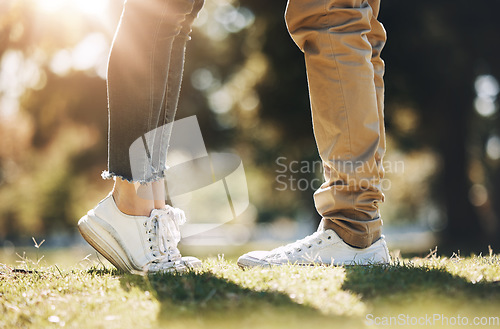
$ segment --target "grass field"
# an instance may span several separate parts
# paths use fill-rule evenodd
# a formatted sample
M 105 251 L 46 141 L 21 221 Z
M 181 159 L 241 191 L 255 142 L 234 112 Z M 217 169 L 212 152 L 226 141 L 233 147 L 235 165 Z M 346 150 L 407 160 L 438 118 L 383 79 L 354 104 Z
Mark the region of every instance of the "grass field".
M 416 327 L 455 328 L 467 324 L 472 327 L 477 321 L 478 327 L 500 328 L 500 259 L 498 255 L 460 257 L 456 255 L 449 258 L 432 255 L 426 258 L 403 259 L 397 257 L 391 266 L 311 267 L 284 266 L 267 269 L 258 268 L 243 271 L 238 268 L 233 259 L 227 260 L 222 256 L 204 259 L 202 270 L 181 274 L 162 274 L 143 277 L 120 273 L 107 263 L 100 263 L 96 258 L 75 260 L 73 266 L 67 261 L 61 266 L 57 261 L 41 259 L 42 247 L 38 255 L 33 254 L 15 263 L 0 264 L 0 328 L 282 328 L 313 328 L 319 325 L 329 328 L 397 327 Z

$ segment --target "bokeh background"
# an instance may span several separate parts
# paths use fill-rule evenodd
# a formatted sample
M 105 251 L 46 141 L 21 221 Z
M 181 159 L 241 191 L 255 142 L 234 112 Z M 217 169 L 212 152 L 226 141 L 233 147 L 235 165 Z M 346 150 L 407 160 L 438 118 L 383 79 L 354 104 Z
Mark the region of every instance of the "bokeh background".
M 388 32 L 388 42 L 383 52 L 386 63 L 386 123 L 388 138 L 385 188 L 386 202 L 382 207 L 387 239 L 393 249 L 425 254 L 436 245 L 442 252 L 487 252 L 490 245 L 496 252 L 500 246 L 500 118 L 498 109 L 500 41 L 500 1 L 424 0 L 418 1 L 382 0 L 380 18 Z M 0 0 L 0 245 L 11 254 L 14 247 L 32 244 L 31 237 L 46 241 L 46 246 L 83 246 L 76 229 L 77 220 L 109 192 L 113 182 L 101 180 L 100 175 L 106 164 L 107 110 L 105 75 L 109 48 L 122 8 L 122 0 Z M 312 194 L 322 173 L 313 137 L 303 56 L 288 36 L 283 18 L 286 0 L 208 0 L 195 25 L 189 44 L 178 118 L 196 115 L 209 151 L 231 151 L 242 157 L 249 188 L 251 206 L 240 219 L 187 244 L 225 245 L 272 241 L 279 244 L 312 233 L 319 220 L 313 205 Z

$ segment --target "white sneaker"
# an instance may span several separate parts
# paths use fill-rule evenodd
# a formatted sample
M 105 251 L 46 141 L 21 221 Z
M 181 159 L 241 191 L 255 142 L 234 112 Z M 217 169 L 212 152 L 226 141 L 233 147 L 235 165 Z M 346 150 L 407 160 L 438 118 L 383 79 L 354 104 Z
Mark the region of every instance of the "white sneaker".
M 136 274 L 142 274 L 158 272 L 184 271 L 188 268 L 198 267 L 201 263 L 199 259 L 192 257 L 182 257 L 177 247 L 180 237 L 179 226 L 185 222 L 185 215 L 182 210 L 168 206 L 164 209 L 154 209 L 149 217 L 143 216 L 133 216 L 122 213 L 115 204 L 114 197 L 110 194 L 78 221 L 78 227 L 81 234 L 88 243 L 115 266 L 122 270 Z
M 237 262 L 240 267 L 244 269 L 257 266 L 266 267 L 274 265 L 283 265 L 287 264 L 300 265 L 312 265 L 316 264 L 335 265 L 362 265 L 389 264 L 390 258 L 384 236 L 383 236 L 369 247 L 362 249 L 352 247 L 347 244 L 331 229 L 323 230 L 321 226 L 317 232 L 293 243 L 279 247 L 270 251 L 252 251 L 240 257 Z

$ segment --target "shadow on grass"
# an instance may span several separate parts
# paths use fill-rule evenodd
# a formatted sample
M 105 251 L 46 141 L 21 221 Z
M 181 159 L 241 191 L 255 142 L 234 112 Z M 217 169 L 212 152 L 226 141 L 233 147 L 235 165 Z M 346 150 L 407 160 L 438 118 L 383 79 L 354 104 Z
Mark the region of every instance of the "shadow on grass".
M 134 286 L 153 292 L 161 305 L 158 320 L 160 326 L 171 328 L 179 327 L 202 328 L 303 328 L 305 322 L 310 326 L 323 326 L 334 323 L 342 327 L 355 328 L 361 324 L 360 319 L 353 319 L 346 317 L 333 317 L 324 315 L 316 309 L 296 303 L 286 294 L 272 291 L 257 291 L 246 288 L 208 272 L 197 273 L 191 272 L 180 275 L 172 274 L 156 274 L 146 278 L 128 275 L 122 276 L 121 281 L 123 289 L 129 289 Z
M 259 291 L 247 288 L 207 271 L 198 273 L 192 272 L 181 274 L 158 274 L 145 277 L 122 274 L 120 280 L 122 288 L 126 290 L 136 288 L 152 292 L 161 305 L 158 314 L 158 326 L 172 328 L 295 328 L 325 326 L 329 328 L 357 328 L 366 327 L 365 316 L 328 316 L 311 306 L 299 304 L 282 292 L 270 290 Z M 482 316 L 488 317 L 497 316 L 500 308 L 500 284 L 496 282 L 478 282 L 474 284 L 462 277 L 449 273 L 446 269 L 403 264 L 391 266 L 351 266 L 343 268 L 346 276 L 341 284 L 341 289 L 358 296 L 366 306 L 366 312 L 378 316 L 392 316 L 402 314 L 415 317 L 425 315 L 441 314 L 448 317 L 465 316 L 469 317 Z M 450 327 L 438 323 L 435 327 Z
M 360 294 L 366 299 L 371 299 L 379 297 L 385 297 L 400 294 L 405 294 L 416 292 L 428 291 L 446 295 L 450 297 L 460 297 L 464 295 L 488 300 L 500 298 L 500 284 L 497 282 L 481 282 L 473 283 L 460 276 L 453 275 L 443 268 L 418 267 L 409 265 L 398 266 L 353 266 L 345 268 L 346 274 L 346 278 L 344 281 L 343 288 Z
M 399 314 L 404 313 L 409 315 L 434 314 L 440 313 L 449 316 L 455 316 L 459 314 L 467 316 L 498 316 L 498 309 L 500 309 L 500 284 L 496 282 L 482 282 L 472 283 L 464 278 L 450 273 L 444 268 L 419 267 L 410 265 L 398 265 L 396 266 L 373 266 L 345 267 L 346 275 L 342 288 L 360 295 L 363 302 L 371 304 L 374 313 L 383 314 Z

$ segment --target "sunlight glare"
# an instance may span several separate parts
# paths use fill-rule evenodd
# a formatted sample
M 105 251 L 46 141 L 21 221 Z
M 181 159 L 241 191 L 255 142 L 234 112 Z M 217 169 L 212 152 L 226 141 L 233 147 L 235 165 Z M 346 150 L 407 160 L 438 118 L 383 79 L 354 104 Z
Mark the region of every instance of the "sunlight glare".
M 41 11 L 47 12 L 51 13 L 57 11 L 62 8 L 65 3 L 67 3 L 67 1 L 63 0 L 37 0 L 37 5 Z
M 493 160 L 500 160 L 500 137 L 495 135 L 492 135 L 488 140 L 486 144 L 486 152 L 489 158 Z
M 88 14 L 96 14 L 98 15 L 104 13 L 108 5 L 108 0 L 73 0 L 76 4 L 77 8 L 81 11 Z
M 63 76 L 67 75 L 70 71 L 72 67 L 72 60 L 70 51 L 66 49 L 62 49 L 55 53 L 50 63 L 50 68 L 52 72 L 60 76 Z
M 97 15 L 102 15 L 106 11 L 109 1 L 110 0 L 35 0 L 38 6 L 41 11 L 49 13 L 53 13 L 59 11 L 63 9 L 71 9 L 75 10 L 84 14 Z
M 101 33 L 96 32 L 88 35 L 72 50 L 72 65 L 75 70 L 85 71 L 94 68 L 95 72 L 102 78 L 105 78 L 105 69 L 107 65 L 107 61 L 109 45 L 108 39 Z
M 500 86 L 498 82 L 494 76 L 490 75 L 481 75 L 476 78 L 475 85 L 476 92 L 477 96 L 474 102 L 474 106 L 477 113 L 484 117 L 490 117 L 494 115 L 498 110 L 496 102 L 498 93 L 500 92 Z

